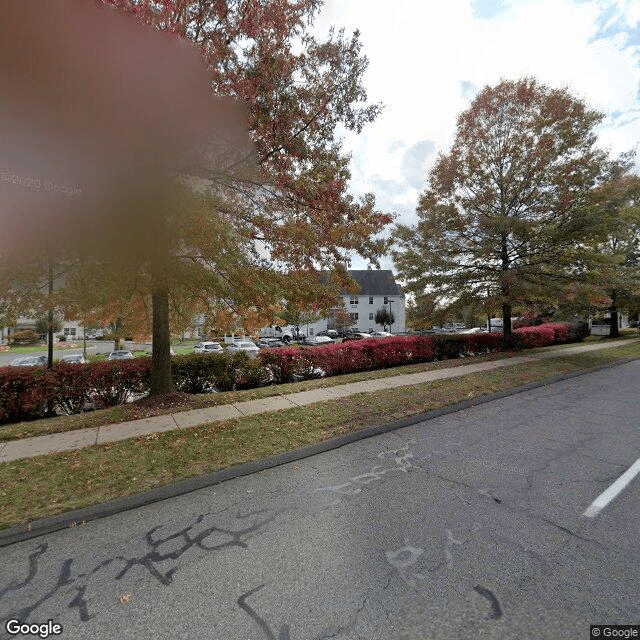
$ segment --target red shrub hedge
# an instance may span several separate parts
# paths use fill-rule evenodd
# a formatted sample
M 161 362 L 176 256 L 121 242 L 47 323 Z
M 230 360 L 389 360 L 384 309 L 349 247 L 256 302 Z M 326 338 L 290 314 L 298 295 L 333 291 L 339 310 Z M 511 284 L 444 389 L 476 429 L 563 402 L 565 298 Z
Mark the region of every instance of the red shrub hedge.
M 577 330 L 576 326 L 570 323 L 549 323 L 536 326 L 532 326 L 520 328 L 513 331 L 514 339 L 514 346 L 520 349 L 544 347 L 554 344 L 560 344 L 567 343 L 578 340 Z
M 213 385 L 219 390 L 256 387 L 267 381 L 280 383 L 316 377 L 321 369 L 329 376 L 492 352 L 502 349 L 503 334 L 471 334 L 395 337 L 354 341 L 320 347 L 292 347 L 262 350 L 255 361 L 242 352 L 233 356 L 204 354 L 200 355 L 178 356 L 173 360 L 172 374 L 177 389 L 189 392 L 203 392 Z M 112 406 L 126 402 L 133 393 L 149 392 L 150 357 L 127 361 L 94 363 L 86 365 L 58 364 L 52 369 L 7 367 L 0 369 L 0 424 L 43 417 L 50 402 L 67 414 L 80 412 L 87 400 L 93 400 L 105 406 Z M 580 327 L 568 323 L 551 323 L 517 329 L 513 331 L 515 348 L 531 348 L 582 340 L 584 335 Z
M 41 367 L 33 369 L 29 368 L 15 368 L 5 367 L 0 370 L 0 424 L 38 418 L 45 414 L 50 394 L 46 384 L 43 384 L 43 374 L 47 371 Z
M 140 358 L 132 360 L 115 362 L 98 362 L 80 366 L 87 366 L 88 385 L 91 399 L 105 406 L 114 406 L 125 403 L 133 393 L 148 393 L 151 363 L 151 358 Z

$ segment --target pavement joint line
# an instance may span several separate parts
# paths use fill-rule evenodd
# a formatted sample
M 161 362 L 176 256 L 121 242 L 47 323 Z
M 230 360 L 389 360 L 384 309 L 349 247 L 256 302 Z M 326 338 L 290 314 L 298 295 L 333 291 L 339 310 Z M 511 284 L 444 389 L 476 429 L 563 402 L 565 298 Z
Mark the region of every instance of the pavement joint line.
M 583 513 L 582 515 L 586 517 L 594 517 L 620 494 L 632 481 L 640 471 L 640 458 L 633 463 L 630 468 L 626 471 L 603 492 L 599 495 Z

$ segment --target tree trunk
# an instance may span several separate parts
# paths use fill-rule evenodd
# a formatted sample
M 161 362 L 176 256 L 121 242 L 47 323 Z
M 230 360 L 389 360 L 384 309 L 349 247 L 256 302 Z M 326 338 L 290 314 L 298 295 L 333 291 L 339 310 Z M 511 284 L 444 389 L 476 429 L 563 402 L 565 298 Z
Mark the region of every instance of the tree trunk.
M 502 290 L 503 302 L 502 306 L 503 318 L 503 348 L 510 349 L 513 343 L 511 319 L 512 311 L 512 307 L 509 301 L 509 286 L 506 280 L 506 272 L 509 268 L 509 263 L 507 241 L 507 236 L 503 234 L 501 246 L 501 258 L 503 274 Z
M 610 338 L 614 338 L 619 337 L 619 329 L 618 325 L 619 323 L 618 310 L 616 302 L 616 291 L 612 291 L 611 297 L 612 303 L 610 307 L 610 316 L 611 320 L 609 336 Z
M 503 318 L 503 343 L 505 348 L 511 348 L 513 343 L 512 326 L 511 319 L 512 321 L 512 309 L 511 304 L 505 302 L 502 306 Z
M 171 375 L 170 341 L 169 320 L 169 296 L 167 286 L 155 288 L 152 294 L 153 323 L 152 356 L 150 390 L 150 395 L 160 395 L 169 393 L 174 390 Z

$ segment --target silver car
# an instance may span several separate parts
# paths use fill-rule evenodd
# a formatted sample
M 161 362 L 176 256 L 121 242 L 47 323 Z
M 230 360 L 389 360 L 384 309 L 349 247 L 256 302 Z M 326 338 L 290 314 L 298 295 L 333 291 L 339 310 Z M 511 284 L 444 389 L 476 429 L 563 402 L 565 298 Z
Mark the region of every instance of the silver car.
M 223 349 L 221 344 L 217 342 L 209 341 L 205 341 L 194 345 L 194 353 L 223 353 Z
M 82 364 L 86 363 L 86 359 L 84 358 L 83 354 L 66 354 L 61 357 L 60 360 L 61 363 Z
M 134 359 L 132 352 L 127 350 L 117 350 L 111 352 L 108 357 L 108 361 L 125 360 L 129 360 Z
M 234 354 L 243 351 L 247 352 L 251 357 L 255 357 L 259 351 L 258 346 L 254 343 L 250 341 L 239 341 L 228 345 L 227 350 L 229 353 Z
M 41 355 L 37 356 L 33 356 L 17 358 L 11 362 L 11 366 L 21 366 L 25 367 L 36 366 L 45 366 L 48 364 L 47 360 L 47 356 Z

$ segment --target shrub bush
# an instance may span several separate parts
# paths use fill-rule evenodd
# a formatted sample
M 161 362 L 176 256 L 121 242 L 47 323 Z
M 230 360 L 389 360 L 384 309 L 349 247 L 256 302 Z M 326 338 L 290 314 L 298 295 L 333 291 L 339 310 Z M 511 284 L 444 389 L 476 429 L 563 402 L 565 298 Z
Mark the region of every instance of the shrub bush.
M 255 387 L 264 381 L 269 379 L 268 373 L 258 360 L 251 358 L 246 352 L 239 352 L 232 355 L 227 353 L 217 354 L 189 354 L 172 358 L 172 377 L 177 390 L 188 393 L 204 393 L 210 391 L 213 386 L 220 391 Z
M 46 383 L 43 383 L 43 369 L 19 368 L 5 367 L 0 369 L 0 424 L 40 418 L 45 415 L 48 400 L 50 396 L 50 391 Z
M 177 390 L 188 393 L 206 393 L 213 385 L 220 390 L 232 390 L 235 382 L 231 367 L 232 357 L 226 353 L 221 354 L 189 354 L 172 357 L 172 377 Z
M 45 370 L 42 377 L 44 382 L 47 386 L 49 396 L 54 398 L 54 404 L 62 412 L 69 415 L 81 412 L 85 404 L 91 397 L 94 392 L 95 382 L 91 375 L 91 366 L 80 364 L 60 363 L 50 370 Z
M 270 374 L 258 359 L 249 356 L 245 351 L 240 351 L 233 355 L 230 366 L 234 383 L 234 388 L 239 389 L 255 388 L 264 382 L 270 381 Z
M 266 370 L 266 377 L 270 380 L 276 383 L 284 383 L 293 382 L 295 378 L 306 378 L 314 367 L 312 360 L 312 353 L 316 349 L 304 349 L 300 347 L 282 347 L 284 348 L 271 349 L 267 348 L 260 351 L 257 358 L 258 363 Z M 323 349 L 330 349 L 332 346 L 328 346 Z
M 517 329 L 513 332 L 515 348 L 522 349 L 531 348 L 535 348 L 578 341 L 581 341 L 585 336 L 579 337 L 579 333 L 576 327 L 570 323 L 551 323 Z
M 23 331 L 19 331 L 12 334 L 8 337 L 9 344 L 19 345 L 20 344 L 33 344 L 39 341 L 40 339 L 39 335 L 35 331 L 29 330 L 25 330 Z
M 139 358 L 132 360 L 126 360 L 115 362 L 98 362 L 80 366 L 86 367 L 89 380 L 91 399 L 107 407 L 125 403 L 133 393 L 149 393 L 149 386 L 151 358 Z
M 321 368 L 328 376 L 498 351 L 502 348 L 503 334 L 470 334 L 397 337 L 356 341 L 319 347 L 291 347 L 262 350 L 255 360 L 242 351 L 236 354 L 191 354 L 172 358 L 172 377 L 177 390 L 190 393 L 204 393 L 214 386 L 220 391 L 255 387 L 269 381 L 279 383 L 316 377 Z M 0 369 L 0 424 L 44 417 L 49 401 L 65 413 L 78 413 L 89 399 L 108 407 L 126 402 L 135 393 L 148 393 L 151 358 L 139 358 L 134 360 L 113 362 L 93 362 L 86 365 L 58 364 L 51 369 L 7 367 Z M 579 341 L 585 337 L 584 323 L 550 323 L 513 330 L 515 347 L 522 349 Z

